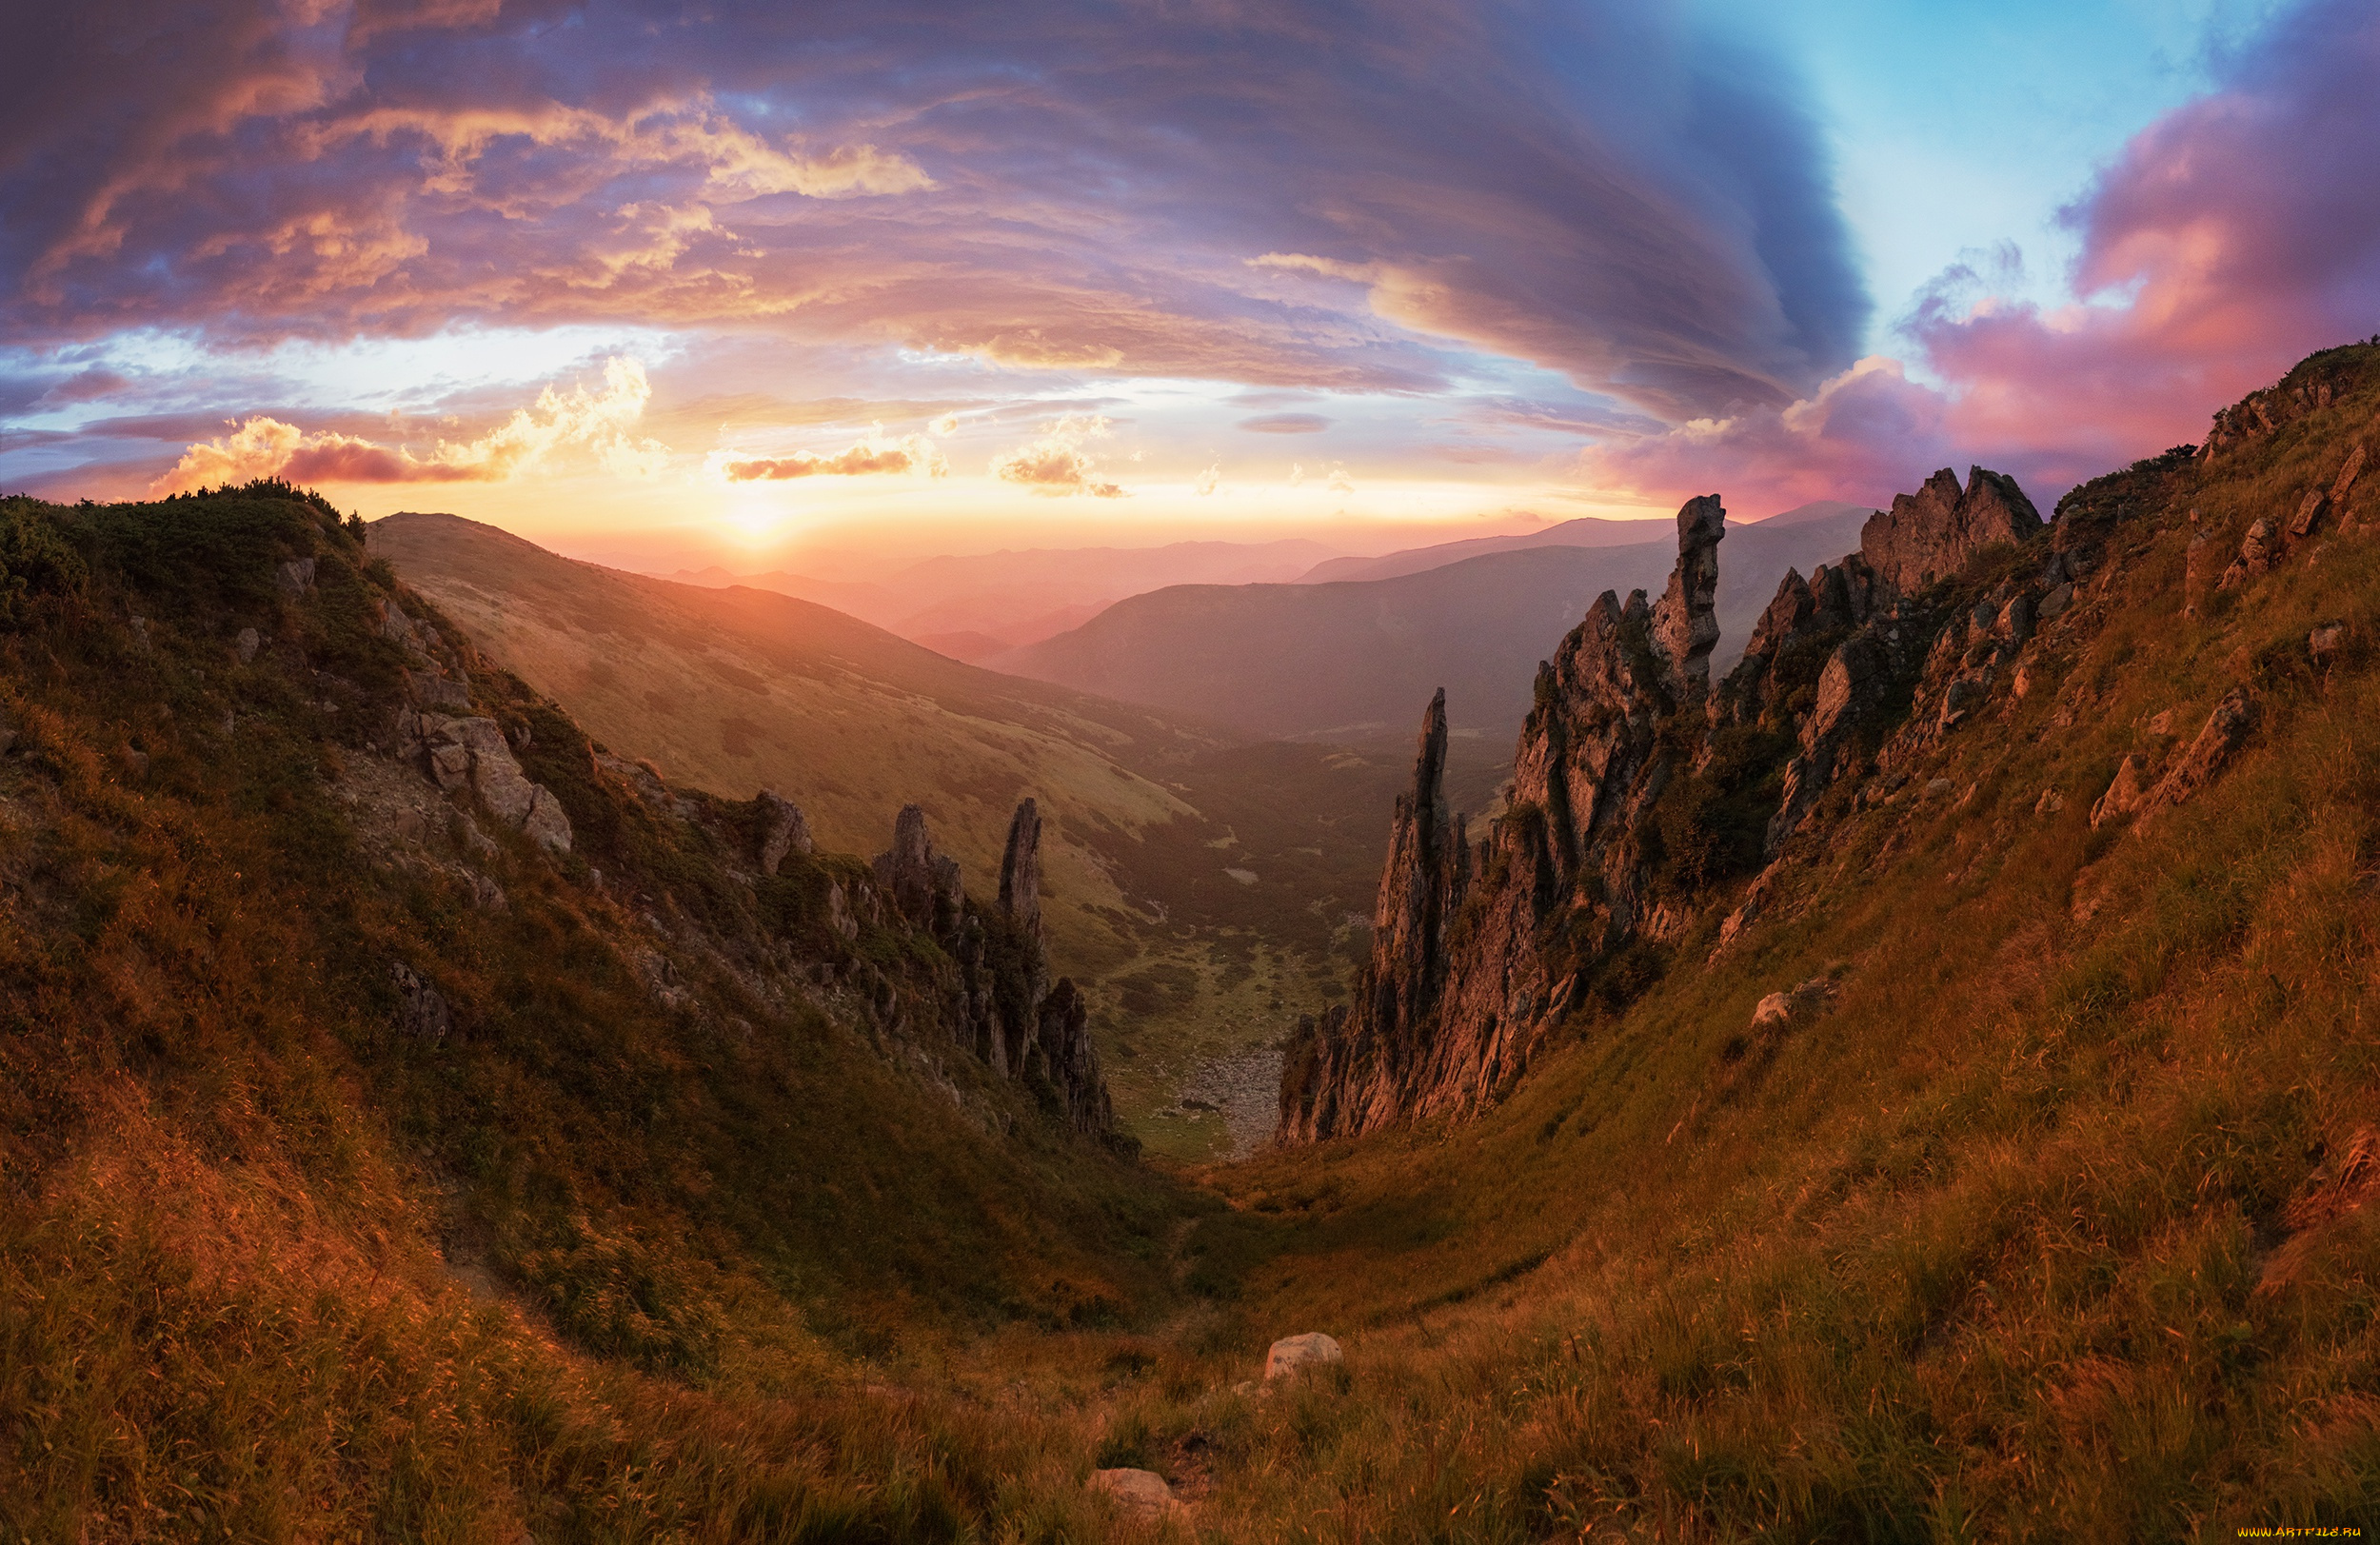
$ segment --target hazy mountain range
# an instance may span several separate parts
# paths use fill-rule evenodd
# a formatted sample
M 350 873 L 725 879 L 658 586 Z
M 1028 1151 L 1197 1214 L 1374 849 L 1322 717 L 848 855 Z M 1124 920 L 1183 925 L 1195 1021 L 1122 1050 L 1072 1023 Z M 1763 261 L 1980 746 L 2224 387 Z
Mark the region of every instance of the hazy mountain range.
M 1121 601 L 1078 628 L 984 661 L 994 668 L 1210 721 L 1247 734 L 1345 740 L 1405 734 L 1418 706 L 1443 686 L 1454 729 L 1506 743 L 1528 709 L 1536 663 L 1547 657 L 1602 590 L 1659 592 L 1676 556 L 1675 536 L 1666 523 L 1573 523 L 1539 535 L 1557 536 L 1579 525 L 1593 544 L 1554 541 L 1464 556 L 1480 544 L 1461 543 L 1370 561 L 1396 570 L 1451 549 L 1456 561 L 1383 577 L 1287 584 L 1177 585 Z M 1788 568 L 1807 571 L 1856 548 L 1868 508 L 1848 505 L 1806 507 L 1792 519 L 1731 526 L 1724 541 L 1718 607 L 1720 665 L 1733 660 Z M 1632 543 L 1601 541 L 1628 525 Z

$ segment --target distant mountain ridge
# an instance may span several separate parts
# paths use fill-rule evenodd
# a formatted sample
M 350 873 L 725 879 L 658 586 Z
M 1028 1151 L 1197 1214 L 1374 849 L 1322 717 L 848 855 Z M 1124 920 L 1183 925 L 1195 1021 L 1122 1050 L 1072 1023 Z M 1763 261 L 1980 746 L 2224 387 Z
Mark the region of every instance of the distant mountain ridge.
M 1532 674 L 1601 590 L 1657 589 L 1675 559 L 1675 536 L 1656 528 L 1648 540 L 1618 546 L 1538 545 L 1488 553 L 1387 579 L 1268 585 L 1178 585 L 1121 601 L 1078 629 L 983 661 L 989 667 L 1201 719 L 1248 734 L 1346 739 L 1404 732 L 1413 703 L 1443 685 L 1454 729 L 1509 738 L 1530 707 Z M 1809 570 L 1855 547 L 1869 509 L 1849 505 L 1779 526 L 1767 522 L 1729 527 L 1730 556 L 1718 591 L 1719 664 L 1731 663 L 1788 569 Z
M 744 584 L 822 604 L 957 658 L 972 661 L 999 649 L 1024 645 L 1079 625 L 1117 600 L 1169 584 L 1269 583 L 1289 580 L 1337 552 L 1323 544 L 1301 538 L 1260 543 L 1192 541 L 1149 547 L 1034 548 L 926 558 L 875 581 L 837 579 L 782 570 L 738 575 L 719 565 L 664 576 L 676 582 L 711 587 Z M 967 635 L 993 641 L 988 652 Z
M 1598 517 L 1580 517 L 1535 532 L 1463 540 L 1396 551 L 1377 557 L 1347 557 L 1325 560 L 1299 578 L 1299 584 L 1389 579 L 1420 572 L 1486 554 L 1550 546 L 1603 547 L 1666 540 L 1666 519 L 1615 520 Z M 1736 530 L 1754 525 L 1777 529 L 1827 521 L 1856 512 L 1863 521 L 1872 511 L 1868 506 L 1838 501 L 1816 501 L 1753 522 L 1738 523 Z

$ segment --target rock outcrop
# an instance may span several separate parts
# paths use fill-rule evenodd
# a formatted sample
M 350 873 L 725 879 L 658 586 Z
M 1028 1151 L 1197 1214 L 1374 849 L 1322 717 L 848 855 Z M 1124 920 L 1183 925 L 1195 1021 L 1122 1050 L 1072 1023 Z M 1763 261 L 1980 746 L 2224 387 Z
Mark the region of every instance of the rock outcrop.
M 1662 599 L 1654 608 L 1650 629 L 1652 646 L 1662 666 L 1664 685 L 1672 697 L 1681 703 L 1708 688 L 1709 657 L 1720 635 L 1715 610 L 1718 577 L 1716 548 L 1724 534 L 1725 513 L 1719 497 L 1712 495 L 1690 500 L 1678 512 L 1679 559 Z
M 934 851 L 922 807 L 908 804 L 897 816 L 892 847 L 872 861 L 876 885 L 902 921 L 935 940 L 953 964 L 937 1013 L 951 1038 L 1001 1076 L 1035 1089 L 1062 1125 L 1086 1136 L 1117 1139 L 1114 1111 L 1091 1034 L 1088 999 L 1069 978 L 1050 979 L 1039 903 L 1041 823 L 1036 802 L 1026 799 L 1011 819 L 999 906 L 992 910 L 966 899 L 957 861 Z M 839 893 L 829 893 L 830 909 L 841 904 Z
M 407 708 L 398 713 L 397 741 L 401 754 L 412 759 L 445 790 L 469 789 L 500 823 L 522 831 L 548 852 L 566 853 L 571 849 L 574 835 L 567 816 L 551 791 L 526 777 L 502 728 L 486 717 L 459 717 Z
M 1862 529 L 1860 554 L 1880 578 L 1900 592 L 1913 595 L 1935 581 L 1957 573 L 1978 552 L 1992 545 L 2022 542 L 2042 528 L 2044 522 L 2013 477 L 1973 466 L 1963 491 L 1951 468 L 1938 469 L 1914 494 L 1896 495 L 1890 509 L 1873 516 Z
M 1753 926 L 1775 897 L 1769 868 L 1825 812 L 1850 807 L 1841 790 L 1886 783 L 1984 709 L 2042 624 L 2072 607 L 2083 560 L 2060 549 L 1981 590 L 1943 589 L 1989 547 L 2035 544 L 2044 523 L 2013 478 L 1976 467 L 1963 488 L 1947 468 L 1868 522 L 1857 554 L 1783 581 L 1735 667 L 1717 684 L 1709 681 L 1724 511 L 1717 497 L 1693 499 L 1678 512 L 1678 558 L 1659 604 L 1603 593 L 1538 673 L 1534 704 L 1517 744 L 1507 809 L 1477 844 L 1444 800 L 1445 710 L 1441 693 L 1422 719 L 1412 790 L 1396 803 L 1369 954 L 1347 1004 L 1299 1021 L 1283 1060 L 1278 1140 L 1288 1144 L 1358 1134 L 1404 1120 L 1467 1113 L 1497 1098 L 1575 1012 L 1621 1003 L 1641 985 L 1643 951 L 1665 952 L 1715 908 L 1718 949 Z
M 999 906 L 1037 939 L 1043 935 L 1040 897 L 1041 876 L 1041 819 L 1036 801 L 1029 797 L 1020 803 L 1012 819 L 1002 858 L 999 888 Z
M 1292 1143 L 1355 1134 L 1413 1117 L 1469 1109 L 1501 1092 L 1573 1001 L 1581 982 L 1574 959 L 1609 950 L 1641 928 L 1661 926 L 1645 905 L 1649 853 L 1639 819 L 1676 770 L 1660 728 L 1702 694 L 1715 629 L 1708 623 L 1724 513 L 1716 499 L 1695 499 L 1679 514 L 1680 557 L 1658 618 L 1639 591 L 1623 603 L 1606 591 L 1538 672 L 1535 704 L 1518 739 L 1509 810 L 1475 854 L 1462 819 L 1447 811 L 1443 789 L 1446 729 L 1442 692 L 1423 717 L 1412 793 L 1398 797 L 1376 914 L 1373 950 L 1349 1008 L 1299 1026 L 1284 1060 L 1279 1140 Z M 1559 932 L 1558 948 L 1545 948 L 1545 929 Z
M 803 811 L 773 791 L 763 789 L 756 800 L 764 824 L 758 857 L 761 874 L 776 877 L 788 855 L 812 856 L 816 847 Z

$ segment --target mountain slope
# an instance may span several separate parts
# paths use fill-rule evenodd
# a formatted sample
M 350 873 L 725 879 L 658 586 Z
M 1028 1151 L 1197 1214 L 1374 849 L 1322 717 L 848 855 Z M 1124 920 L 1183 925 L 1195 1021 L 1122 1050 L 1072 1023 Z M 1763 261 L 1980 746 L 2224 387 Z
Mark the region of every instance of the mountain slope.
M 976 896 L 997 883 L 1009 810 L 1031 795 L 1045 820 L 1045 913 L 1055 968 L 1094 984 L 1092 1017 L 1127 1124 L 1159 1150 L 1200 1157 L 1228 1145 L 1224 1115 L 1180 1104 L 1185 1088 L 1215 1060 L 1270 1056 L 1279 1012 L 1319 1008 L 1337 989 L 1352 914 L 1359 925 L 1383 851 L 1371 812 L 1398 782 L 1395 763 L 1312 746 L 1251 748 L 1130 706 L 964 665 L 833 611 L 757 589 L 691 587 L 568 561 L 491 528 L 449 517 L 408 514 L 370 525 L 370 544 L 495 657 L 556 699 L 616 752 L 655 762 L 670 778 L 742 798 L 769 786 L 801 806 L 823 845 L 862 853 L 883 846 L 900 805 L 919 802 Z M 1247 1081 L 1242 1125 L 1252 1135 L 1268 1119 L 1270 1075 Z
M 1375 1031 L 1407 1003 L 1419 1066 L 1468 1037 L 1409 993 L 1425 960 L 1450 983 L 1498 949 L 1582 970 L 1526 1064 L 1416 1119 L 1425 1097 L 1354 1141 L 1295 1146 L 1216 1179 L 1239 1205 L 1200 1232 L 1277 1321 L 1346 1325 L 1356 1379 L 1328 1459 L 1247 1472 L 1227 1533 L 1335 1506 L 1349 1532 L 1421 1536 L 1457 1510 L 1478 1537 L 2223 1538 L 2277 1526 L 2380 1527 L 2380 1139 L 2371 854 L 2380 848 L 2380 487 L 2363 469 L 2380 425 L 2380 346 L 2326 351 L 2217 421 L 2213 436 L 2074 489 L 2046 531 L 1977 550 L 1950 576 L 1846 617 L 1843 589 L 1784 602 L 1768 653 L 1690 712 L 1649 702 L 1628 743 L 1674 773 L 1658 789 L 1644 760 L 1573 809 L 1597 884 L 1551 888 L 1541 925 L 1517 938 L 1491 915 L 1537 820 L 1501 824 L 1452 901 L 1418 859 L 1451 854 L 1426 755 L 1396 819 L 1405 862 L 1383 879 L 1380 917 L 1410 927 L 1375 973 Z M 1598 659 L 1675 700 L 1676 655 L 1652 644 L 1658 618 L 1617 616 L 1618 658 L 1585 635 L 1558 667 L 1540 736 L 1585 703 Z M 1791 779 L 1753 780 L 1739 812 L 1699 796 L 1729 757 L 1810 766 L 1849 708 L 1822 794 L 1778 829 Z M 1665 870 L 1654 839 L 1745 837 L 1750 862 Z M 1880 676 L 1826 664 L 1899 644 Z M 1317 1085 L 1293 1078 L 1284 1099 L 1294 1128 Z M 1642 888 L 1617 929 L 1616 874 Z M 1769 746 L 1726 729 L 1799 726 Z M 1981 478 L 1935 507 L 1992 499 Z M 1694 765 L 1715 721 L 1719 760 Z
M 360 525 L 283 485 L 133 505 L 0 504 L 0 1521 L 14 1537 L 605 1537 L 671 1528 L 896 1536 L 1001 1506 L 941 1456 L 920 1469 L 859 1397 L 839 1409 L 830 1393 L 852 1359 L 1020 1320 L 1111 1319 L 1170 1292 L 1151 1258 L 1187 1198 L 1084 1137 L 1080 1029 L 1041 1021 L 1022 1063 L 979 1056 L 969 1026 L 1003 1025 L 1038 959 L 1022 901 L 912 921 L 906 872 L 807 848 L 763 804 L 676 789 L 596 750 L 565 714 L 473 651 L 453 624 L 366 559 Z M 1019 1467 L 991 1436 L 976 1478 Z
M 1453 725 L 1500 741 L 1513 733 L 1530 705 L 1530 675 L 1601 590 L 1658 586 L 1675 551 L 1663 541 L 1605 547 L 1539 546 L 1480 556 L 1390 580 L 1294 585 L 1176 586 L 1121 601 L 1077 630 L 986 661 L 988 666 L 1220 723 L 1251 734 L 1370 739 L 1409 722 L 1413 704 L 1443 685 Z M 1788 567 L 1807 569 L 1854 545 L 1863 510 L 1780 528 L 1755 525 L 1730 528 L 1737 562 L 1724 567 L 1718 615 L 1732 655 Z
M 769 786 L 803 807 L 820 842 L 843 851 L 872 852 L 887 840 L 893 813 L 904 802 L 922 802 L 974 886 L 996 881 L 1007 811 L 1032 794 L 1053 819 L 1047 864 L 1053 942 L 1064 970 L 1095 972 L 1136 952 L 1125 899 L 1110 865 L 1088 843 L 1098 831 L 1129 834 L 1193 814 L 1179 795 L 1148 775 L 1219 742 L 1135 709 L 971 668 L 825 607 L 756 589 L 690 587 L 566 560 L 491 527 L 444 515 L 394 515 L 368 526 L 371 547 L 505 664 L 566 703 L 593 734 L 625 752 L 653 761 L 669 776 L 740 799 Z

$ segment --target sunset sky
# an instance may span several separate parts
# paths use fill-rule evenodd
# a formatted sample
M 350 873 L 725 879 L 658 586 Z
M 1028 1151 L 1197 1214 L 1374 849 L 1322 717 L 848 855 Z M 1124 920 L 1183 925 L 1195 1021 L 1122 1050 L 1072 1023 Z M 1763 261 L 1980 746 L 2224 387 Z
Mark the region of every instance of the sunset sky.
M 1651 513 L 1713 490 L 1742 519 L 1821 497 L 1881 503 L 1940 465 L 2006 466 L 2042 495 L 2202 431 L 2208 412 L 2319 347 L 2380 330 L 2380 10 L 2367 1 L 2009 0 L 1955 6 L 1808 0 L 1677 5 L 1489 0 L 1148 0 L 666 6 L 464 0 L 299 0 L 249 6 L 141 2 L 10 9 L 12 109 L 0 128 L 0 490 L 109 499 L 278 473 L 366 513 L 448 508 L 569 551 L 648 566 L 796 563 L 823 548 L 881 554 L 1298 534 L 1370 550 L 1590 514 Z

